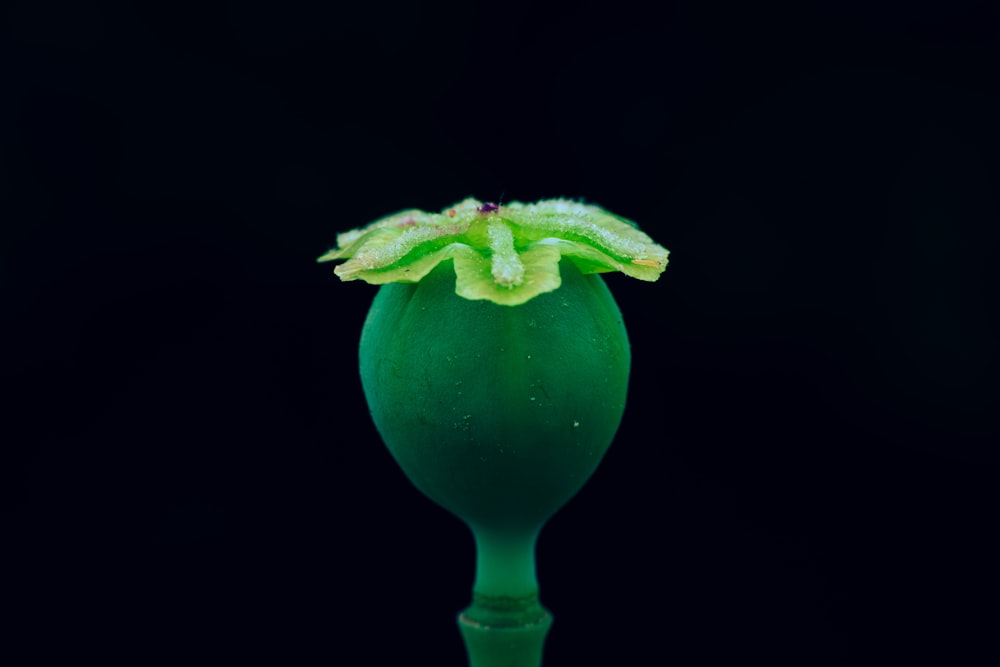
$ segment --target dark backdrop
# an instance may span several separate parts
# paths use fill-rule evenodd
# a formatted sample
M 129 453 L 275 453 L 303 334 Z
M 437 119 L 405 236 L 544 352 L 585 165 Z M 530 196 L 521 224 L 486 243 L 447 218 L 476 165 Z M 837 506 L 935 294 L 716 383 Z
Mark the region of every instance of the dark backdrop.
M 548 665 L 606 664 L 886 666 L 920 663 L 979 665 L 995 660 L 997 457 L 997 329 L 998 13 L 988 2 L 844 3 L 573 3 L 556 10 L 518 2 L 444 9 L 419 3 L 111 3 L 22 0 L 5 3 L 0 33 L 0 377 L 0 541 L 5 557 L 0 598 L 16 618 L 0 651 L 26 646 L 39 658 L 59 653 L 141 665 L 166 656 L 231 663 L 262 659 L 284 664 L 464 664 L 453 615 L 469 601 L 474 549 L 464 526 L 411 489 L 370 425 L 356 370 L 357 339 L 374 287 L 342 283 L 314 260 L 344 231 L 401 208 L 440 209 L 466 197 L 528 201 L 555 196 L 580 197 L 633 219 L 672 252 L 671 265 L 655 285 L 609 276 L 632 337 L 634 365 L 629 406 L 616 442 L 590 484 L 548 526 L 538 547 L 543 599 L 556 617 L 547 652 Z

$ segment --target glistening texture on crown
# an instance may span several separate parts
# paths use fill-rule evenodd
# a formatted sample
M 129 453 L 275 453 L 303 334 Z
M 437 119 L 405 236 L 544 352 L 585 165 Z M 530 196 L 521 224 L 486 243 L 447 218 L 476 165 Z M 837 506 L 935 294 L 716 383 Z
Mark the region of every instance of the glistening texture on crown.
M 563 199 L 543 200 L 531 205 L 513 201 L 500 205 L 469 198 L 436 214 L 411 209 L 382 218 L 367 226 L 338 235 L 338 247 L 320 257 L 318 261 L 348 260 L 334 270 L 342 280 L 363 280 L 372 284 L 419 281 L 440 262 L 452 259 L 456 276 L 456 294 L 469 299 L 486 299 L 502 305 L 518 305 L 560 286 L 559 260 L 564 257 L 573 262 L 582 273 L 620 272 L 645 281 L 656 281 L 668 263 L 669 251 L 657 244 L 633 223 L 596 206 Z

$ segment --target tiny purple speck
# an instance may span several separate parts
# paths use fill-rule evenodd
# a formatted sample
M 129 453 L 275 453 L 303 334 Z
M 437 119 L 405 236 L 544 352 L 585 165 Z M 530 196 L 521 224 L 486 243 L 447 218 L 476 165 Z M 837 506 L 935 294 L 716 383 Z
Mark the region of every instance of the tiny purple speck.
M 485 214 L 493 212 L 499 209 L 499 205 L 491 202 L 487 202 L 478 207 L 478 212 Z

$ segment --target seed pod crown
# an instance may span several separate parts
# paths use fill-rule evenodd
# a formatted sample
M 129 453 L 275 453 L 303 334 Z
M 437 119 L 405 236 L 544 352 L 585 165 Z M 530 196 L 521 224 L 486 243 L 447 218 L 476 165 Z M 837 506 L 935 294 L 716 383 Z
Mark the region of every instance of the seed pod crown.
M 559 259 L 568 258 L 584 274 L 616 271 L 644 281 L 656 281 L 667 265 L 669 252 L 643 233 L 635 224 L 600 207 L 563 199 L 542 200 L 534 204 L 511 202 L 500 205 L 469 198 L 436 214 L 410 209 L 380 219 L 367 226 L 337 235 L 338 247 L 320 257 L 318 261 L 348 260 L 334 270 L 342 280 L 363 280 L 372 284 L 419 281 L 442 261 L 452 259 L 456 276 L 456 294 L 471 300 L 483 299 L 510 306 L 523 304 L 538 295 L 560 287 Z

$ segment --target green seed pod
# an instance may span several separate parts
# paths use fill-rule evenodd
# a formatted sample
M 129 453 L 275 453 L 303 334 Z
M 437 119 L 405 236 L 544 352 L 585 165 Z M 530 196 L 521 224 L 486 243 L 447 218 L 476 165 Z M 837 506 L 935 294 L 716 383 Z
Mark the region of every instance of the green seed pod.
M 563 262 L 561 289 L 539 296 L 518 307 L 501 306 L 489 301 L 471 301 L 455 295 L 455 275 L 449 263 L 441 264 L 417 284 L 387 284 L 378 293 L 363 329 L 360 351 L 362 381 L 372 416 L 386 445 L 414 484 L 425 494 L 472 525 L 507 531 L 535 530 L 589 478 L 613 438 L 625 406 L 630 357 L 627 336 L 616 303 L 599 275 L 583 275 L 570 262 Z
M 630 361 L 629 342 L 619 309 L 598 272 L 619 271 L 644 280 L 655 280 L 666 266 L 668 253 L 630 223 L 597 207 L 564 200 L 498 206 L 469 199 L 437 215 L 408 210 L 338 237 L 339 246 L 319 261 L 348 259 L 334 271 L 344 280 L 360 279 L 383 285 L 373 303 L 361 335 L 360 361 L 362 383 L 374 422 L 390 452 L 418 489 L 470 525 L 477 543 L 477 571 L 472 605 L 459 618 L 473 666 L 538 665 L 550 617 L 539 603 L 533 545 L 544 522 L 579 490 L 595 469 L 613 439 L 625 407 Z

